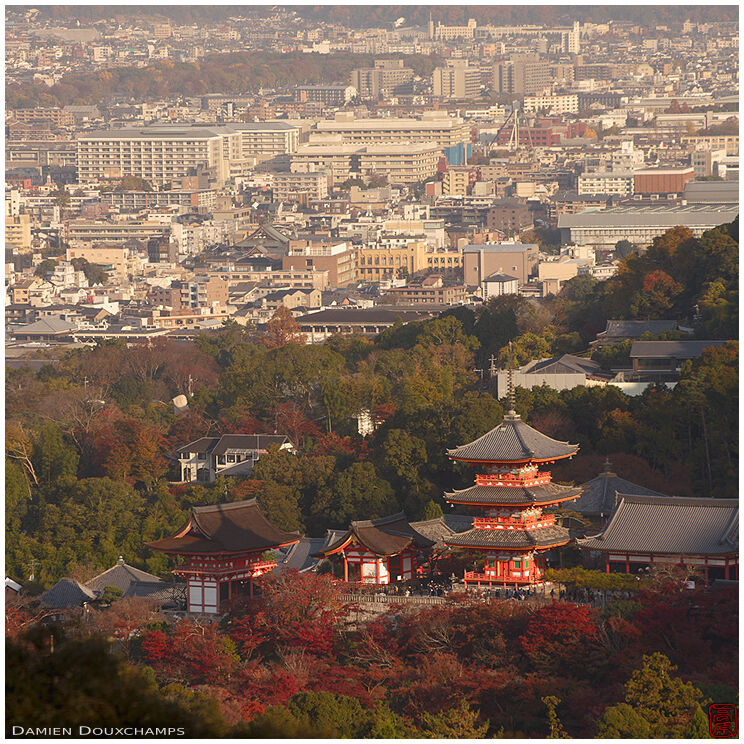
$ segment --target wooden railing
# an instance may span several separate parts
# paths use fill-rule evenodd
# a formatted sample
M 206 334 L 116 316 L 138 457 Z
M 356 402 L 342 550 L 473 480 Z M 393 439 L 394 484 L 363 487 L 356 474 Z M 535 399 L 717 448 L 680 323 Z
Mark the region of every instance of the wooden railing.
M 510 528 L 527 529 L 532 528 L 538 525 L 543 526 L 551 526 L 555 524 L 555 516 L 551 514 L 528 520 L 524 520 L 520 518 L 486 517 L 475 517 L 473 520 L 473 529 L 506 529 Z
M 448 602 L 447 597 L 419 595 L 390 595 L 383 593 L 355 594 L 350 593 L 341 595 L 344 602 L 358 604 L 368 603 L 383 604 L 409 604 L 432 605 L 443 604 Z
M 534 476 L 529 475 L 522 477 L 504 474 L 476 474 L 476 485 L 481 486 L 515 486 L 519 487 L 541 485 L 551 482 L 551 475 L 550 471 L 543 471 Z
M 525 577 L 511 577 L 497 576 L 491 573 L 488 574 L 472 571 L 470 572 L 465 572 L 464 577 L 465 582 L 480 582 L 488 584 L 512 586 L 516 584 L 533 584 L 545 580 L 541 577 L 533 575 Z

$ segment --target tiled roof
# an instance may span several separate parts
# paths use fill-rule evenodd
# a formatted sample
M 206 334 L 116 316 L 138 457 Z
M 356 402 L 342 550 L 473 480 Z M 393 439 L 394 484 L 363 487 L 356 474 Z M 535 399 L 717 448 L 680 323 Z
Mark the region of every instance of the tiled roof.
M 640 338 L 640 336 L 647 332 L 658 335 L 670 330 L 676 330 L 678 325 L 677 321 L 669 320 L 607 320 L 605 331 L 601 332 L 598 336 L 615 338 Z
M 615 508 L 618 493 L 624 494 L 654 496 L 664 496 L 659 493 L 645 487 L 638 485 L 619 477 L 609 469 L 609 463 L 607 463 L 603 472 L 593 479 L 581 485 L 581 495 L 571 506 L 572 510 L 585 515 L 600 515 L 609 516 Z
M 649 358 L 688 359 L 698 357 L 708 347 L 724 345 L 728 342 L 721 340 L 677 340 L 673 341 L 634 341 L 631 347 L 630 358 Z
M 102 594 L 106 586 L 113 586 L 125 593 L 129 587 L 134 582 L 142 581 L 151 582 L 162 582 L 161 578 L 126 564 L 122 560 L 113 567 L 94 577 L 85 583 L 88 588 L 97 593 Z
M 459 503 L 498 504 L 550 504 L 571 499 L 581 494 L 581 487 L 574 488 L 551 483 L 528 487 L 500 486 L 473 486 L 469 488 L 445 494 L 445 500 Z
M 61 609 L 71 607 L 80 607 L 84 602 L 88 602 L 96 599 L 96 595 L 93 591 L 76 580 L 71 578 L 63 578 L 41 596 L 40 601 L 42 606 L 54 609 Z
M 525 374 L 560 374 L 575 373 L 594 374 L 601 366 L 600 364 L 591 360 L 569 354 L 565 354 L 559 357 L 538 360 L 522 367 L 519 371 Z
M 561 545 L 568 543 L 571 539 L 568 530 L 558 526 L 552 526 L 527 530 L 483 529 L 472 529 L 466 532 L 457 534 L 446 540 L 446 544 L 453 547 L 468 547 L 528 549 Z
M 600 534 L 576 541 L 581 547 L 596 550 L 629 553 L 651 553 L 661 555 L 708 555 L 738 553 L 738 500 L 710 498 L 691 498 L 644 496 L 624 494 L 620 496 L 620 500 L 608 524 Z
M 568 457 L 578 452 L 578 446 L 552 439 L 526 424 L 517 414 L 508 413 L 501 423 L 475 441 L 447 451 L 449 457 L 458 460 L 481 462 L 500 462 L 538 460 L 550 460 Z
M 373 553 L 382 556 L 390 556 L 398 554 L 411 545 L 422 548 L 432 547 L 435 542 L 416 530 L 408 521 L 405 513 L 401 512 L 390 516 L 372 520 L 356 521 L 352 522 L 349 530 L 342 534 L 336 541 L 320 551 L 324 555 L 329 555 L 341 549 L 350 538 L 356 538 L 362 545 Z
M 162 552 L 192 554 L 235 553 L 262 551 L 297 542 L 301 537 L 300 533 L 284 531 L 271 524 L 261 512 L 255 499 L 209 506 L 193 507 L 189 523 L 176 536 L 148 543 L 148 547 Z

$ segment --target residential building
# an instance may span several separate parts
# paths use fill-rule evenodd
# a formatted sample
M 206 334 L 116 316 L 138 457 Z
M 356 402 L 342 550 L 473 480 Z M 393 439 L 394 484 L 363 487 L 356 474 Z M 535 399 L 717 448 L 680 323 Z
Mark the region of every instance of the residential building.
M 523 110 L 527 113 L 537 113 L 542 111 L 553 114 L 578 113 L 579 109 L 578 94 L 571 94 L 559 95 L 551 94 L 549 95 L 530 95 L 524 97 L 523 106 Z
M 304 102 L 308 101 L 315 102 L 319 102 L 333 106 L 343 106 L 355 97 L 357 93 L 357 89 L 353 85 L 333 84 L 326 85 L 314 85 L 298 86 L 295 90 L 295 96 L 298 101 Z
M 436 174 L 441 151 L 437 144 L 431 142 L 418 144 L 387 144 L 365 145 L 337 144 L 310 144 L 300 146 L 291 157 L 291 165 L 293 172 L 310 172 L 320 170 L 330 171 L 333 184 L 341 183 L 351 178 L 368 177 L 375 175 L 385 176 L 390 183 L 414 183 L 422 181 Z
M 442 276 L 437 274 L 428 276 L 418 284 L 410 284 L 404 287 L 393 287 L 387 290 L 384 297 L 393 304 L 409 305 L 424 304 L 433 304 L 452 305 L 463 304 L 466 300 L 468 295 L 467 288 L 463 285 L 456 285 L 448 286 L 444 284 Z
M 31 220 L 29 214 L 19 214 L 14 216 L 6 215 L 5 220 L 5 240 L 6 244 L 11 244 L 17 247 L 20 252 L 30 252 L 32 245 Z
M 345 286 L 356 280 L 356 249 L 345 242 L 335 243 L 311 242 L 304 240 L 292 240 L 289 245 L 288 254 L 282 257 L 282 270 L 312 270 L 327 271 L 328 281 L 331 287 Z
M 446 111 L 425 111 L 420 119 L 406 118 L 355 118 L 353 114 L 348 112 L 338 112 L 333 120 L 322 120 L 317 123 L 317 131 L 321 133 L 340 135 L 345 144 L 415 143 L 420 144 L 436 143 L 442 150 L 470 142 L 470 126 L 460 117 L 449 116 Z
M 510 61 L 498 62 L 494 67 L 494 92 L 502 94 L 528 95 L 541 93 L 551 86 L 552 75 L 550 66 L 535 56 L 524 55 L 512 57 Z
M 327 171 L 316 171 L 307 173 L 284 172 L 272 174 L 273 201 L 298 201 L 303 198 L 307 200 L 327 198 L 330 175 Z
M 596 171 L 582 173 L 577 179 L 577 191 L 579 195 L 598 194 L 621 196 L 633 196 L 635 180 L 632 172 L 613 171 L 609 172 Z
M 376 307 L 368 309 L 347 308 L 343 309 L 330 309 L 304 315 L 299 320 L 300 330 L 305 336 L 308 343 L 321 343 L 334 334 L 351 335 L 361 335 L 372 337 L 393 326 L 398 322 L 406 323 L 411 321 L 426 320 L 436 316 L 440 309 L 434 310 L 421 308 L 413 310 L 409 309 L 387 308 Z
M 78 178 L 81 183 L 120 178 L 130 175 L 142 178 L 153 184 L 165 185 L 174 179 L 194 174 L 199 167 L 213 169 L 219 187 L 226 182 L 235 168 L 245 166 L 274 156 L 294 152 L 299 142 L 299 128 L 284 122 L 255 122 L 220 126 L 158 125 L 140 128 L 102 130 L 79 133 L 77 137 L 77 158 Z
M 469 99 L 479 97 L 481 82 L 481 73 L 479 68 L 471 67 L 464 60 L 452 60 L 444 67 L 435 68 L 432 75 L 433 93 L 435 97 L 458 99 Z
M 538 246 L 534 244 L 507 243 L 465 245 L 464 250 L 464 279 L 467 286 L 480 286 L 485 278 L 495 273 L 499 273 L 516 277 L 520 284 L 527 283 L 530 277 L 536 273 L 538 258 Z
M 361 98 L 377 98 L 396 94 L 409 90 L 414 77 L 414 70 L 403 66 L 403 60 L 375 60 L 372 68 L 358 68 L 353 70 L 351 74 L 351 84 L 356 90 Z

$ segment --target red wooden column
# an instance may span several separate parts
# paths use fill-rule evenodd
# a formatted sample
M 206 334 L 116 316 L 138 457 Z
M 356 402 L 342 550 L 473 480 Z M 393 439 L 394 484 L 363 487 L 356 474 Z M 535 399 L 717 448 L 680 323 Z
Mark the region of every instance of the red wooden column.
M 625 573 L 628 574 L 630 573 L 630 568 L 629 555 L 626 554 L 626 558 L 625 569 L 626 567 Z
M 376 585 L 380 584 L 379 560 L 377 557 L 375 560 L 375 573 Z
M 610 572 L 610 564 L 609 553 L 607 553 L 606 566 L 606 573 L 609 574 Z
M 343 553 L 344 567 L 344 582 L 348 582 L 349 578 L 348 577 L 348 562 L 347 557 L 345 553 Z

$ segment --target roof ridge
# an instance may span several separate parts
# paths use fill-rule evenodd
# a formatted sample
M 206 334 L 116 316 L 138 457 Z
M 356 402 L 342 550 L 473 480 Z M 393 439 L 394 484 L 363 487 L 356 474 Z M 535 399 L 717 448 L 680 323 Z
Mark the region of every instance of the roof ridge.
M 402 519 L 408 522 L 405 512 L 401 511 L 401 512 L 385 517 L 376 518 L 367 520 L 354 520 L 350 523 L 352 527 L 382 526 L 388 524 L 398 521 Z

